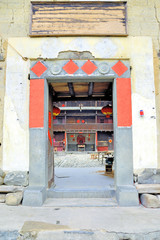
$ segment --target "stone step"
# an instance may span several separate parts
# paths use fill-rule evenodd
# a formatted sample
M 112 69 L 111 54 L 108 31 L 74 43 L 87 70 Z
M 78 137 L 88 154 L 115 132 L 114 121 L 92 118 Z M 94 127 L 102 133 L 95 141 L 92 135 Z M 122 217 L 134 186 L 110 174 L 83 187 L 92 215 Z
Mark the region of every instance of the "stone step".
M 139 194 L 146 193 L 156 194 L 160 194 L 160 184 L 135 184 L 137 190 Z
M 43 207 L 52 207 L 57 208 L 57 210 L 62 207 L 114 207 L 118 206 L 118 204 L 115 198 L 48 198 L 43 205 Z
M 47 197 L 50 198 L 111 198 L 115 196 L 115 189 L 111 188 L 105 189 L 63 189 L 49 188 L 47 192 Z

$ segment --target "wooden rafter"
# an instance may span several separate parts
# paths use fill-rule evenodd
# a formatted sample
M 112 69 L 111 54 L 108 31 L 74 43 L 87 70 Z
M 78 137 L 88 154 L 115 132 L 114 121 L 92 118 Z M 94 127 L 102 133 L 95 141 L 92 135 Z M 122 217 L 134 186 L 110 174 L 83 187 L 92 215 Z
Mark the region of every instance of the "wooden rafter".
M 90 82 L 88 88 L 88 96 L 91 97 L 93 93 L 94 83 L 95 82 Z
M 74 93 L 73 83 L 70 83 L 69 81 L 68 86 L 71 97 L 75 97 L 75 91 Z

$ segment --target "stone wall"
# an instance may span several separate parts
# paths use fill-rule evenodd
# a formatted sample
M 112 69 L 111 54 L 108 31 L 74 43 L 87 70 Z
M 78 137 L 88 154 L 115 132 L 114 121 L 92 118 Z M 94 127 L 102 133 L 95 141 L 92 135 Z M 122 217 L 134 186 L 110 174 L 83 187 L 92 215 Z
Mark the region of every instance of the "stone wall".
M 158 130 L 157 134 L 158 138 L 158 162 L 160 167 L 160 164 L 160 107 L 160 57 L 158 57 L 160 54 L 160 0 L 128 0 L 128 5 L 127 9 L 128 13 L 128 32 L 129 36 L 151 36 L 153 40 L 154 61 L 155 79 L 156 110 L 157 114 L 157 124 Z M 8 38 L 13 37 L 25 37 L 29 36 L 30 7 L 30 0 L 1 0 L 0 3 L 0 144 L 0 167 L 2 162 L 2 158 L 3 136 L 2 128 L 3 122 L 3 106 L 5 86 L 5 61 L 6 51 L 8 43 Z M 17 49 L 13 49 L 13 51 L 17 51 Z M 17 55 L 20 52 L 18 50 Z
M 2 38 L 0 38 L 0 166 L 1 168 L 2 152 L 2 145 L 3 133 L 2 129 L 3 125 L 3 115 L 4 99 L 5 83 L 5 63 L 4 58 L 5 58 L 3 49 L 3 45 Z
M 151 36 L 153 40 L 154 61 L 155 81 L 155 92 L 156 98 L 157 130 L 157 140 L 158 148 L 157 146 L 158 152 L 157 151 L 158 157 L 158 167 L 160 167 L 160 1 L 158 0 L 137 0 L 131 1 L 133 0 L 128 0 L 128 34 L 131 36 Z

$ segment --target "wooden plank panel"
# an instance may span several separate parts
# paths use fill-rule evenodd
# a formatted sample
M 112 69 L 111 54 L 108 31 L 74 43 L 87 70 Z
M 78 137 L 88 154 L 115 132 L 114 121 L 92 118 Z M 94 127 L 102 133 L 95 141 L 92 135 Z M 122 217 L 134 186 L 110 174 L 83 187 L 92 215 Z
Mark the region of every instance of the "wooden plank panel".
M 64 2 L 32 2 L 31 27 L 30 36 L 40 36 L 73 35 L 117 35 L 122 36 L 127 35 L 126 28 L 126 2 Z
M 74 83 L 73 86 L 74 84 L 74 89 L 76 93 L 76 95 L 79 95 L 81 93 L 86 93 L 87 96 L 88 94 L 88 83 Z

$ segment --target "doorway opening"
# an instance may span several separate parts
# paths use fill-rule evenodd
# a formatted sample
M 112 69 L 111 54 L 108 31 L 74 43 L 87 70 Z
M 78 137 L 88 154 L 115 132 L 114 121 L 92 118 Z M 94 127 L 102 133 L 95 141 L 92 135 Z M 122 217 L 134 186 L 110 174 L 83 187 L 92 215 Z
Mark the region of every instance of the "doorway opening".
M 52 88 L 53 102 L 53 136 L 54 158 L 54 184 L 49 195 L 50 196 L 55 195 L 61 197 L 75 197 L 75 192 L 84 196 L 102 197 L 106 197 L 107 192 L 104 190 L 111 188 L 113 191 L 114 181 L 114 145 L 113 114 L 112 81 L 102 82 L 77 82 L 51 82 L 50 87 Z
M 138 205 L 138 194 L 133 183 L 133 155 L 132 132 L 132 114 L 130 66 L 128 60 L 73 60 L 66 59 L 53 61 L 33 61 L 30 76 L 30 102 L 29 125 L 29 188 L 25 191 L 23 205 L 32 205 L 41 206 L 47 197 L 55 197 L 55 193 L 60 197 L 73 197 L 75 191 L 77 197 L 96 197 L 107 196 L 105 189 L 107 185 L 105 180 L 103 185 L 101 181 L 96 180 L 95 175 L 90 180 L 91 186 L 89 183 L 89 178 L 92 174 L 88 173 L 86 175 L 82 172 L 78 171 L 76 176 L 77 182 L 67 174 L 58 177 L 63 180 L 62 185 L 63 189 L 55 189 L 58 185 L 53 188 L 54 176 L 54 163 L 53 158 L 54 154 L 53 145 L 53 102 L 71 101 L 107 101 L 106 96 L 111 96 L 113 112 L 114 124 L 114 130 L 113 135 L 114 141 L 110 139 L 109 143 L 113 143 L 115 163 L 115 188 L 116 197 L 119 205 L 124 206 Z M 101 139 L 96 143 L 103 142 L 103 133 L 108 129 L 103 127 L 102 129 L 96 128 L 97 132 L 97 137 Z M 79 145 L 84 142 L 85 136 L 77 136 Z M 86 151 L 80 147 L 79 151 L 75 151 L 82 156 Z M 95 151 L 90 151 L 95 154 L 99 153 L 99 149 L 95 147 Z M 99 126 L 104 126 L 103 120 L 100 120 Z M 63 186 L 69 179 L 67 189 Z M 102 112 L 108 112 L 106 107 Z M 71 196 L 68 190 L 71 186 Z M 83 127 L 88 124 L 82 123 Z M 104 176 L 99 174 L 104 180 Z M 68 191 L 69 196 L 65 195 Z M 78 173 L 81 178 L 78 179 Z M 55 90 L 58 86 L 60 89 Z M 99 147 L 108 147 L 106 146 L 98 146 Z M 67 140 L 67 132 L 65 138 Z M 97 182 L 101 183 L 97 186 Z M 84 184 L 79 185 L 80 182 Z M 89 192 L 89 186 L 91 187 Z

